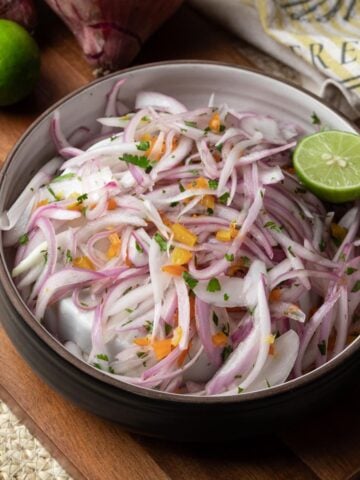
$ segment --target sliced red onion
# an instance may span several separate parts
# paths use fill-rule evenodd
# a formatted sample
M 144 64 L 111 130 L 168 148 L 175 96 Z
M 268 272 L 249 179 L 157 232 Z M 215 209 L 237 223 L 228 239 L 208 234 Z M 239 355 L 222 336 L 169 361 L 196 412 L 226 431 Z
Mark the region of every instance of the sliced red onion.
M 165 111 L 170 113 L 175 114 L 183 113 L 187 111 L 186 107 L 174 98 L 155 92 L 148 92 L 144 91 L 146 92 L 141 92 L 137 95 L 135 103 L 135 109 L 144 109 L 151 106 L 161 111 Z

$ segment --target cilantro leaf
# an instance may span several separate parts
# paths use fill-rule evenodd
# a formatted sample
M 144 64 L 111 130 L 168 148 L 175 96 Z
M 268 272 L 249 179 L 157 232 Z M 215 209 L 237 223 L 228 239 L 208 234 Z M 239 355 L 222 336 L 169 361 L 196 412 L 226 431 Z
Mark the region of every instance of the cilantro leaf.
M 137 145 L 137 149 L 141 151 L 147 151 L 150 147 L 150 142 L 146 141 L 140 141 Z
M 97 358 L 100 360 L 107 361 L 109 361 L 109 359 L 107 355 L 105 354 L 97 354 L 96 357 Z
M 265 229 L 266 228 L 268 228 L 275 231 L 279 233 L 281 233 L 281 227 L 279 225 L 272 221 L 269 221 L 264 224 Z
M 311 116 L 311 120 L 313 125 L 320 125 L 321 123 L 321 121 L 317 114 L 314 112 L 312 112 Z
M 349 275 L 350 275 L 357 271 L 358 270 L 352 267 L 348 267 L 346 270 L 346 274 Z
M 194 289 L 198 283 L 198 280 L 195 279 L 186 271 L 182 273 L 184 274 L 182 275 L 184 280 L 189 287 L 190 289 Z
M 218 279 L 214 277 L 208 283 L 206 288 L 208 292 L 214 292 L 219 291 L 221 290 L 221 286 Z
M 25 233 L 19 237 L 19 241 L 18 239 L 20 245 L 24 245 L 28 243 L 29 239 L 29 237 L 27 233 Z
M 226 205 L 230 196 L 230 193 L 228 192 L 226 192 L 220 196 L 218 200 L 219 200 L 219 202 L 225 205 Z
M 158 244 L 160 248 L 161 251 L 166 252 L 167 250 L 167 241 L 157 232 L 153 237 Z
M 208 182 L 209 189 L 216 190 L 218 186 L 218 180 L 214 179 L 209 179 Z
M 360 280 L 357 280 L 352 289 L 351 292 L 355 293 L 356 292 L 360 291 Z
M 72 179 L 73 178 L 76 176 L 75 173 L 68 173 L 56 177 L 50 182 L 52 183 L 56 183 Z
M 78 197 L 77 198 L 77 203 L 80 204 L 84 202 L 84 201 L 88 199 L 88 194 L 86 193 L 84 194 L 83 194 Z
M 197 128 L 197 123 L 193 121 L 184 121 L 185 125 L 189 127 Z
M 150 168 L 152 168 L 151 164 L 149 160 L 146 156 L 141 156 L 129 154 L 124 153 L 122 157 L 119 157 L 119 160 L 125 161 L 126 163 L 130 163 L 134 165 L 144 169 L 147 170 Z
M 225 259 L 230 262 L 234 261 L 234 254 L 225 254 Z
M 323 356 L 327 354 L 326 353 L 327 348 L 325 340 L 323 340 L 317 345 L 321 355 Z

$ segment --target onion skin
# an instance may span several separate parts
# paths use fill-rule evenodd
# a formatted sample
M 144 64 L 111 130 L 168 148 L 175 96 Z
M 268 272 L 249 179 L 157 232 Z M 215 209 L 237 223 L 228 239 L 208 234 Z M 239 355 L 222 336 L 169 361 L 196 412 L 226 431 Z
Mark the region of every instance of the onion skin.
M 29 31 L 33 31 L 37 23 L 37 16 L 35 6 L 32 0 L 0 0 L 0 18 L 11 20 L 21 25 Z
M 97 73 L 105 73 L 128 65 L 139 52 L 143 44 L 154 31 L 175 12 L 183 0 L 71 0 L 45 0 L 48 5 L 60 16 L 74 34 L 83 50 L 85 56 L 89 63 L 99 69 Z

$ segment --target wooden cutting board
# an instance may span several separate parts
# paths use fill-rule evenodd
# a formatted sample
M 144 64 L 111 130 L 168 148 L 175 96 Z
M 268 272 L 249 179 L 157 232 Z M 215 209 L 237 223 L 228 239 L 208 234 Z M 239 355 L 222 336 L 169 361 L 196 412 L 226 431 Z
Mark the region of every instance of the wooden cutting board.
M 43 443 L 75 479 L 106 480 L 150 480 L 273 479 L 302 479 L 345 480 L 360 468 L 360 381 L 355 384 L 339 403 L 301 421 L 301 426 L 287 431 L 276 432 L 270 437 L 228 445 L 185 445 L 144 438 L 124 432 L 120 427 L 81 410 L 62 398 L 41 381 L 22 360 L 0 326 L 0 396 L 14 412 Z M 64 95 L 92 80 L 92 74 L 72 36 L 50 12 L 43 11 L 43 26 L 37 33 L 42 52 L 42 73 L 41 80 L 34 95 L 23 103 L 0 112 L 0 160 L 4 159 L 10 148 L 31 122 L 46 108 Z M 199 16 L 185 5 L 146 45 L 135 63 L 175 59 L 204 59 L 224 61 L 251 66 L 251 62 L 241 54 L 241 42 Z

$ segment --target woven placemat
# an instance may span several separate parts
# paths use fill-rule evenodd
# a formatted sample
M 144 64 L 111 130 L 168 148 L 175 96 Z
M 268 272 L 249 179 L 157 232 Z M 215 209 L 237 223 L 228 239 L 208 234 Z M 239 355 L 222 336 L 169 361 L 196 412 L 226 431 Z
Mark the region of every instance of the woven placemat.
M 71 480 L 71 478 L 51 455 L 18 419 L 9 409 L 7 405 L 0 398 L 0 480 L 48 480 L 52 479 L 67 480 Z M 241 50 L 261 71 L 275 74 L 281 78 L 289 80 L 295 83 L 299 83 L 299 75 L 289 67 L 275 60 L 249 45 L 242 45 Z
M 47 480 L 51 479 L 68 480 L 72 480 L 69 476 L 58 463 L 40 443 L 18 419 L 10 410 L 4 402 L 0 401 L 0 480 Z

